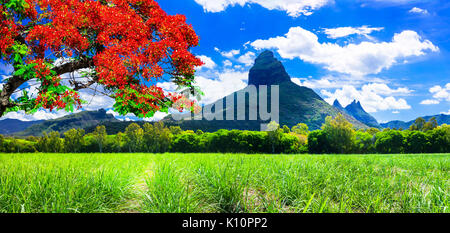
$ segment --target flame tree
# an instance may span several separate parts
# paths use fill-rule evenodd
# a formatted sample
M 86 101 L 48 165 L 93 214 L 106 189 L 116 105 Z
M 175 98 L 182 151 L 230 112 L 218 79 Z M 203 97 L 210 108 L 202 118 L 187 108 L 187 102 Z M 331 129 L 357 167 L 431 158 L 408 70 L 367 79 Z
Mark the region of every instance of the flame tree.
M 114 110 L 122 115 L 132 113 L 139 117 L 151 117 L 157 111 L 165 111 L 183 96 L 173 93 L 166 93 L 155 84 L 162 80 L 170 80 L 178 86 L 194 93 L 196 88 L 193 84 L 195 67 L 202 65 L 201 61 L 190 52 L 191 48 L 198 45 L 198 37 L 192 27 L 186 23 L 186 18 L 182 15 L 171 16 L 164 12 L 155 0 L 0 0 L 0 55 L 2 62 L 10 65 L 14 68 L 10 75 L 3 80 L 0 95 L 0 117 L 11 111 L 23 110 L 30 115 L 40 108 L 52 110 L 64 109 L 68 111 L 82 107 L 83 102 L 78 92 L 83 89 L 94 89 L 93 85 L 100 85 L 105 94 L 115 99 Z M 38 87 L 34 97 L 26 89 L 28 80 Z M 188 105 L 178 104 L 179 109 Z

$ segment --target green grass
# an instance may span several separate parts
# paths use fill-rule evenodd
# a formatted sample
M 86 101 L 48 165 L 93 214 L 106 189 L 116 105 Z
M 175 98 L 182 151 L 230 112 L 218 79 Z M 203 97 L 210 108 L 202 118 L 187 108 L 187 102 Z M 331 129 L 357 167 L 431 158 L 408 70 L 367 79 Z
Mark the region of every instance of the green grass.
M 245 213 L 249 212 L 328 213 L 332 212 L 381 213 L 449 213 L 450 154 L 416 155 L 253 155 L 231 154 L 32 154 L 0 154 L 0 213 L 83 212 L 93 213 L 100 212 L 140 212 L 173 213 L 198 212 Z

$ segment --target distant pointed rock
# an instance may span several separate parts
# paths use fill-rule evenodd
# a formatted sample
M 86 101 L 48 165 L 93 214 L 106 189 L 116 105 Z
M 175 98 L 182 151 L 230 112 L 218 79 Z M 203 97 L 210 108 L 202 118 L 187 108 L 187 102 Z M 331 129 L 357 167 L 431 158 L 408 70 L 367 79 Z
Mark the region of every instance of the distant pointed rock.
M 345 110 L 343 106 L 342 106 L 338 100 L 339 99 L 336 99 L 333 104 L 333 106 L 341 110 Z
M 251 69 L 249 75 L 249 80 L 248 84 L 257 86 L 260 85 L 273 85 L 291 81 L 290 77 L 286 71 L 282 63 L 275 58 L 273 52 L 269 51 L 265 51 L 256 58 L 254 66 Z
M 346 107 L 345 106 L 345 111 L 359 121 L 371 127 L 379 128 L 381 127 L 375 118 L 365 111 L 362 106 L 360 102 L 356 100 L 354 100 L 351 104 Z

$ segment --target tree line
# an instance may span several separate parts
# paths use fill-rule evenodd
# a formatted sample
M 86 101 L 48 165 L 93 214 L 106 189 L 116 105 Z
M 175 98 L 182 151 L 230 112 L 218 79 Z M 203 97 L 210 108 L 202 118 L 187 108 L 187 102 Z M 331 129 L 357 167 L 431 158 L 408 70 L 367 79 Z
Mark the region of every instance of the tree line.
M 334 153 L 345 154 L 349 153 L 366 154 L 376 153 L 385 154 L 418 153 L 446 153 L 450 152 L 450 126 L 445 124 L 439 126 L 434 116 L 427 122 L 422 118 L 418 118 L 408 130 L 398 129 L 385 129 L 381 131 L 376 128 L 371 128 L 364 130 L 355 130 L 352 126 L 341 114 L 335 118 L 327 117 L 324 124 L 320 130 L 313 131 L 308 134 L 308 143 L 309 153 L 323 154 L 324 153 Z
M 195 131 L 189 130 L 184 131 L 178 126 L 167 127 L 161 122 L 144 124 L 142 127 L 135 123 L 129 125 L 124 131 L 114 135 L 108 135 L 105 126 L 97 126 L 94 132 L 86 134 L 83 129 L 72 129 L 62 134 L 56 131 L 45 133 L 40 137 L 31 136 L 25 139 L 0 136 L 0 152 L 13 153 L 35 152 L 56 153 L 135 153 L 139 152 L 152 153 L 178 152 L 187 153 L 248 153 L 293 154 L 300 153 L 323 154 L 345 154 L 354 153 L 361 154 L 384 153 L 450 153 L 450 125 L 438 126 L 435 118 L 427 122 L 420 117 L 408 130 L 396 129 L 385 129 L 381 131 L 375 128 L 363 129 L 356 130 L 341 114 L 334 118 L 328 117 L 320 130 L 309 131 L 307 124 L 301 123 L 291 128 L 285 126 L 281 127 L 275 122 L 270 123 L 266 132 L 222 129 L 212 133 L 206 133 L 200 130 Z

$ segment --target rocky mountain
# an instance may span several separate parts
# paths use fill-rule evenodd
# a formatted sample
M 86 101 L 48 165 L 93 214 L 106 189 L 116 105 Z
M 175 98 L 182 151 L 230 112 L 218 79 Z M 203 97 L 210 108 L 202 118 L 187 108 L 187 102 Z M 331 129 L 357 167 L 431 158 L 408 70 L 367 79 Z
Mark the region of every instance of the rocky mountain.
M 398 121 L 391 121 L 386 123 L 382 123 L 381 126 L 381 127 L 385 128 L 389 128 L 394 129 L 392 128 L 399 129 L 407 129 L 416 121 L 414 120 L 406 122 L 404 121 L 400 121 L 396 120 Z M 426 120 L 424 121 L 428 121 L 433 117 L 435 117 L 439 125 L 446 124 L 450 124 L 450 115 L 441 114 L 439 115 L 429 116 L 421 117 Z
M 104 109 L 101 109 L 97 111 L 85 111 L 69 115 L 59 118 L 51 120 L 41 121 L 33 124 L 24 130 L 19 132 L 15 133 L 16 136 L 39 136 L 46 132 L 57 131 L 62 133 L 70 129 L 75 128 L 86 128 L 92 126 L 96 126 L 101 124 L 105 122 L 118 122 L 112 114 L 107 114 Z
M 357 120 L 361 122 L 370 127 L 380 128 L 381 127 L 375 118 L 365 111 L 360 102 L 356 100 L 355 100 L 350 104 L 344 108 L 343 107 L 338 100 L 335 100 L 334 104 L 332 105 L 339 109 L 343 110 L 348 114 L 352 116 Z
M 345 111 L 345 109 L 340 103 L 337 99 L 336 99 L 333 104 L 333 106 L 340 110 Z
M 311 130 L 319 129 L 324 122 L 327 116 L 335 116 L 340 112 L 348 120 L 358 128 L 364 128 L 368 127 L 348 114 L 328 104 L 317 94 L 312 89 L 293 83 L 281 62 L 276 59 L 271 51 L 265 51 L 259 55 L 249 73 L 249 86 L 211 104 L 204 107 L 214 110 L 222 104 L 222 110 L 219 114 L 225 119 L 227 114 L 233 113 L 234 120 L 190 120 L 174 121 L 171 116 L 165 117 L 164 122 L 173 125 L 178 125 L 184 129 L 200 129 L 204 131 L 214 131 L 220 129 L 261 130 L 261 124 L 270 123 L 260 117 L 261 106 L 257 106 L 251 110 L 252 113 L 257 112 L 257 120 L 250 120 L 250 97 L 246 94 L 245 107 L 245 120 L 236 120 L 244 116 L 237 114 L 237 98 L 255 88 L 259 90 L 256 99 L 259 100 L 260 88 L 259 85 L 267 85 L 268 93 L 267 98 L 269 113 L 272 108 L 270 101 L 272 92 L 270 86 L 275 85 L 279 85 L 279 124 L 291 127 L 299 123 L 304 123 L 308 125 Z M 234 99 L 234 105 L 230 108 L 226 103 L 226 99 Z

